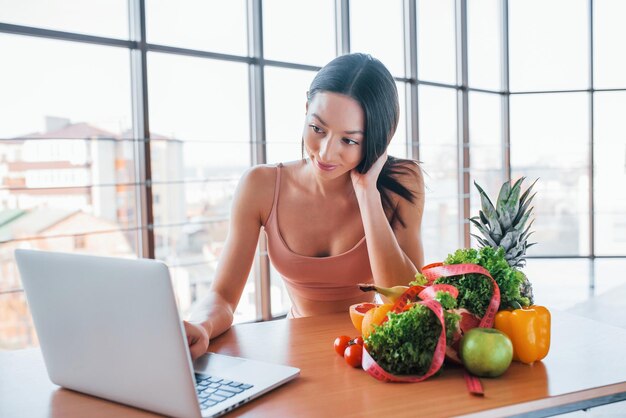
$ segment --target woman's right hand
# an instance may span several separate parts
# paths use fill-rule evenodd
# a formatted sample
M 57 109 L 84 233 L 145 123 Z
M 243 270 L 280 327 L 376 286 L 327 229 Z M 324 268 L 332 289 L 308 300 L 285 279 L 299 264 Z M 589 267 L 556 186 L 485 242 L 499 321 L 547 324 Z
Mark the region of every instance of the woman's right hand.
M 206 353 L 208 349 L 209 343 L 209 336 L 206 330 L 202 325 L 183 321 L 184 327 L 186 333 L 188 346 L 193 360 L 194 360 Z

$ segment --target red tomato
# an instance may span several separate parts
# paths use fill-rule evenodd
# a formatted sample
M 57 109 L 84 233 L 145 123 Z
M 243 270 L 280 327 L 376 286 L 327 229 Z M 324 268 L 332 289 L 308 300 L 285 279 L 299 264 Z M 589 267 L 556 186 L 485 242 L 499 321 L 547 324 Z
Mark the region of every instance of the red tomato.
M 351 340 L 351 338 L 347 336 L 343 335 L 338 337 L 337 337 L 334 342 L 334 348 L 338 355 L 343 356 L 345 351 L 349 344 Z
M 363 346 L 358 344 L 352 344 L 345 349 L 344 356 L 347 364 L 351 366 L 356 368 L 361 367 L 362 359 Z
M 352 340 L 353 345 L 354 344 L 357 344 L 361 346 L 365 345 L 364 344 L 363 338 L 360 336 L 357 337 Z

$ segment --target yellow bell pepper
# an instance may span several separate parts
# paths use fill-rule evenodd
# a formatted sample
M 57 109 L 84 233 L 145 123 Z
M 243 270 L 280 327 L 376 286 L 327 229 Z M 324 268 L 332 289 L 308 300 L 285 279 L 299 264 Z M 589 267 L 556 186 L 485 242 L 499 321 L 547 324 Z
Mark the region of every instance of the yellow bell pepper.
M 538 361 L 544 358 L 548 353 L 550 345 L 550 332 L 551 318 L 549 310 L 543 306 L 534 305 L 524 308 L 512 310 L 503 310 L 498 312 L 495 317 L 494 327 L 508 335 L 512 342 L 514 350 L 513 359 L 528 364 Z

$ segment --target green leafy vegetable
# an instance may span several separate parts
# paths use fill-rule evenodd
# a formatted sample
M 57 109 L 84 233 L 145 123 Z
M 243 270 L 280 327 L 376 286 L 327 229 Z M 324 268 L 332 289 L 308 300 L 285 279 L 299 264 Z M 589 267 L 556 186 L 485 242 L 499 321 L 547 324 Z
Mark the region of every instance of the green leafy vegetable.
M 427 284 L 429 282 L 428 281 L 424 275 L 419 272 L 417 272 L 415 276 L 415 280 L 410 283 L 411 286 L 415 286 L 418 285 L 422 286 Z
M 520 285 L 524 280 L 524 275 L 514 268 L 510 267 L 505 258 L 505 251 L 501 248 L 495 248 L 486 246 L 479 249 L 460 249 L 449 255 L 444 262 L 445 265 L 473 263 L 477 264 L 488 270 L 500 288 L 501 300 L 499 309 L 516 308 L 529 305 L 529 299 L 520 295 Z M 464 275 L 438 279 L 433 283 L 451 284 L 459 289 L 458 306 L 464 308 L 477 315 L 482 317 L 485 313 L 493 292 L 491 282 L 484 276 L 477 274 Z
M 456 308 L 457 304 L 456 300 L 449 292 L 445 291 L 437 291 L 434 298 L 437 301 L 441 304 L 444 310 L 452 309 Z
M 410 310 L 400 313 L 388 313 L 388 321 L 379 326 L 375 330 L 365 341 L 369 352 L 379 365 L 388 372 L 395 374 L 423 375 L 427 372 L 431 364 L 435 348 L 441 332 L 441 325 L 435 314 L 427 307 L 416 303 Z M 444 318 L 446 326 L 447 343 L 451 343 L 453 334 L 461 316 L 444 310 Z M 448 292 L 437 292 L 437 299 L 446 304 L 450 304 L 450 299 L 455 300 Z

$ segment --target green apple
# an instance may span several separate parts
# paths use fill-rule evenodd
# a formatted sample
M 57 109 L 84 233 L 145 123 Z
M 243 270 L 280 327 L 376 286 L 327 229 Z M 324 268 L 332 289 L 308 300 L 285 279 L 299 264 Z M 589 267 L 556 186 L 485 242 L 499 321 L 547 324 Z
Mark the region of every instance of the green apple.
M 465 333 L 460 343 L 460 356 L 463 363 L 470 373 L 482 377 L 496 377 L 502 375 L 508 368 L 512 360 L 513 354 L 513 346 L 511 341 L 507 335 L 497 329 L 477 327 L 472 329 Z

